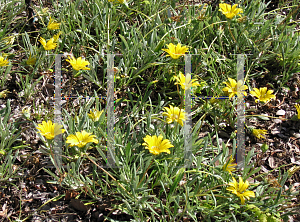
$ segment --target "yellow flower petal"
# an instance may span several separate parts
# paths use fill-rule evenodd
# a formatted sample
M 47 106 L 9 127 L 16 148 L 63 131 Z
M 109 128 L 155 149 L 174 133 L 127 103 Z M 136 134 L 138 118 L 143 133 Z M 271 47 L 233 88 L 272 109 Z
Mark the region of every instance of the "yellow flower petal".
M 50 16 L 50 18 L 47 28 L 49 30 L 53 30 L 61 28 L 59 27 L 61 23 L 59 23 L 55 22 Z
M 188 74 L 187 77 L 187 79 L 182 72 L 179 72 L 179 78 L 176 76 L 174 76 L 174 77 L 177 82 L 176 84 L 175 82 L 175 85 L 179 84 L 183 90 L 187 90 L 186 89 L 191 87 L 200 86 L 199 82 L 195 79 L 192 79 L 191 81 L 191 74 Z
M 90 111 L 90 114 L 89 112 L 88 117 L 94 121 L 94 122 L 98 121 L 100 117 L 104 111 L 105 110 L 99 111 L 95 109 L 92 111 L 94 112 Z
M 239 8 L 237 8 L 238 5 L 236 4 L 232 6 L 228 4 L 224 3 L 220 3 L 222 4 L 219 4 L 220 9 L 218 10 L 221 11 L 227 18 L 231 19 L 237 15 L 242 16 L 238 13 L 243 13 L 243 10 Z
M 145 142 L 141 145 L 146 146 L 145 149 L 148 149 L 151 154 L 157 155 L 163 152 L 170 154 L 170 152 L 169 148 L 174 147 L 167 138 L 163 140 L 163 136 L 161 135 L 157 137 L 156 135 L 152 136 L 147 135 L 144 139 Z
M 8 66 L 9 62 L 8 60 L 1 56 L 0 57 L 0 66 Z
M 247 93 L 244 91 L 248 89 L 248 86 L 244 85 L 242 81 L 240 79 L 237 83 L 235 79 L 229 78 L 228 79 L 229 82 L 223 82 L 223 84 L 226 84 L 226 88 L 225 86 L 222 90 L 228 94 L 229 98 L 231 98 L 235 96 L 240 97 L 247 96 Z
M 67 137 L 66 143 L 70 143 L 70 147 L 77 146 L 80 148 L 84 147 L 87 143 L 93 142 L 94 143 L 98 143 L 98 140 L 94 138 L 97 136 L 93 135 L 89 135 L 92 133 L 88 133 L 84 130 L 80 132 L 76 132 L 75 135 L 72 134 Z
M 87 60 L 86 62 L 85 59 L 80 58 L 82 57 L 77 58 L 77 59 L 73 57 L 72 58 L 68 57 L 70 58 L 65 61 L 67 61 L 72 65 L 73 69 L 78 70 L 76 71 L 83 70 L 90 70 L 90 68 L 86 67 L 86 66 L 90 64 Z
M 271 99 L 275 99 L 277 97 L 271 93 L 273 93 L 273 90 L 267 90 L 267 87 L 263 87 L 259 89 L 255 88 L 254 87 L 254 91 L 250 91 L 250 94 L 255 97 L 256 97 L 258 98 L 254 101 L 256 102 L 261 101 L 261 102 L 265 102 L 265 103 L 271 100 Z
M 231 182 L 227 185 L 231 186 L 226 189 L 227 190 L 231 192 L 239 197 L 240 197 L 241 203 L 241 204 L 245 204 L 245 199 L 250 199 L 250 197 L 255 197 L 255 195 L 253 191 L 246 191 L 249 186 L 249 183 L 246 179 L 245 183 L 241 177 L 239 177 L 239 182 L 238 184 L 234 177 L 233 179 L 232 177 L 233 182 Z
M 166 120 L 168 124 L 172 123 L 174 121 L 178 122 L 182 127 L 183 125 L 183 121 L 185 121 L 185 112 L 184 110 L 179 108 L 180 107 L 174 107 L 171 105 L 170 104 L 170 108 L 166 107 L 163 108 L 168 112 L 163 112 L 162 115 L 167 117 L 168 118 Z
M 253 129 L 252 132 L 252 134 L 258 138 L 258 139 L 265 138 L 263 135 L 265 135 L 267 132 L 267 130 L 255 129 Z
M 161 49 L 169 54 L 166 56 L 169 56 L 173 58 L 173 59 L 177 59 L 181 57 L 179 56 L 183 56 L 188 50 L 188 47 L 186 46 L 181 46 L 181 45 L 179 42 L 176 47 L 173 43 L 169 43 L 171 44 L 167 45 L 168 49 Z
M 62 126 L 56 123 L 53 124 L 51 120 L 50 120 L 46 122 L 44 121 L 42 121 L 42 124 L 38 124 L 37 130 L 38 128 L 39 132 L 39 133 L 45 137 L 50 140 L 54 139 L 55 136 L 61 134 L 65 132 L 65 130 L 60 128 L 62 128 Z
M 41 36 L 39 41 L 43 46 L 45 50 L 51 50 L 56 48 L 57 47 L 57 43 L 54 43 L 54 39 L 52 37 L 47 43 L 46 40 L 43 38 Z
M 300 104 L 296 104 L 295 106 L 297 113 L 297 118 L 300 119 Z

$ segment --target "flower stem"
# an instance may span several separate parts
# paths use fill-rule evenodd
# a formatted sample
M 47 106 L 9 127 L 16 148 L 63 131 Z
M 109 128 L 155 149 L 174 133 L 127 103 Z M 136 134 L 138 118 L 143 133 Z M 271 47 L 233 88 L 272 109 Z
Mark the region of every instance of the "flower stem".
M 143 176 L 140 181 L 138 185 L 137 186 L 138 188 L 139 186 L 143 180 L 145 176 L 145 175 L 149 169 L 152 164 L 154 160 L 154 157 L 151 162 L 143 175 Z
M 73 78 L 74 78 L 72 73 L 71 80 L 68 94 L 68 97 L 71 97 L 71 91 L 73 83 Z M 67 98 L 66 110 L 67 108 L 68 110 L 68 103 L 69 99 Z
M 230 26 L 230 22 L 226 24 L 228 24 L 228 29 L 233 39 L 237 45 L 237 49 L 239 49 L 238 44 L 231 30 Z

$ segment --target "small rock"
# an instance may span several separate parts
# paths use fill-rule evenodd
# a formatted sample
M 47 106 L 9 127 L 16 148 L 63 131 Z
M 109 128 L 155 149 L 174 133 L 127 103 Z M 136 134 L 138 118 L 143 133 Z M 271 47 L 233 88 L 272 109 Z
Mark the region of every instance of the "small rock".
M 277 128 L 277 127 L 273 129 L 272 128 L 271 133 L 273 135 L 281 133 L 280 132 L 280 128 Z
M 220 147 L 222 147 L 222 144 L 223 140 L 224 139 L 220 138 L 218 140 Z
M 280 138 L 288 139 L 287 138 L 289 137 L 287 136 L 286 136 L 281 133 L 275 135 L 278 136 Z
M 283 134 L 279 133 L 276 135 L 281 138 L 285 137 L 284 136 Z
M 285 113 L 285 110 L 278 110 L 276 113 L 276 115 L 281 116 L 285 115 L 286 111 Z
M 282 123 L 282 127 L 289 127 L 290 124 L 286 121 Z
M 219 137 L 224 138 L 228 138 L 226 139 L 230 138 L 230 135 L 224 131 L 220 131 L 219 133 Z
M 297 139 L 300 138 L 300 133 L 296 133 L 295 132 L 294 137 L 296 137 Z
M 277 124 L 283 123 L 282 122 L 282 120 L 280 119 L 273 119 L 273 122 Z
M 295 132 L 294 130 L 290 130 L 289 133 L 291 136 L 294 136 Z

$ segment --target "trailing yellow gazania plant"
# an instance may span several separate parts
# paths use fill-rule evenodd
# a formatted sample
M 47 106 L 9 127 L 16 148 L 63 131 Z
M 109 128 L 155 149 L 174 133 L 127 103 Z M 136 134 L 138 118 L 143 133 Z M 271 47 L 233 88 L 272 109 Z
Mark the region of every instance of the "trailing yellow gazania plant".
M 73 69 L 73 73 L 74 77 L 78 77 L 80 74 L 80 72 L 78 71 L 85 70 L 90 70 L 90 68 L 85 66 L 91 65 L 90 64 L 89 62 L 85 60 L 85 58 L 78 57 L 77 59 L 73 56 L 69 56 L 67 60 L 66 61 L 70 63 Z
M 157 137 L 156 135 L 152 136 L 148 135 L 142 140 L 146 141 L 141 145 L 146 146 L 145 149 L 148 149 L 151 154 L 157 155 L 161 153 L 165 152 L 169 154 L 170 154 L 170 152 L 169 148 L 174 147 L 168 139 L 164 139 L 163 141 L 163 137 L 164 136 L 160 135 Z
M 170 124 L 173 122 L 177 122 L 178 123 L 182 126 L 183 126 L 183 121 L 185 121 L 185 112 L 184 110 L 179 108 L 180 107 L 174 107 L 171 105 L 170 104 L 168 109 L 168 107 L 164 107 L 164 109 L 168 112 L 163 112 L 162 115 L 167 117 L 166 120 L 167 123 Z
M 0 58 L 0 67 L 7 66 L 9 65 L 9 61 L 3 57 L 1 55 Z
M 300 104 L 296 104 L 295 106 L 297 113 L 297 117 L 300 121 Z
M 94 109 L 92 112 L 92 109 L 88 115 L 89 118 L 94 122 L 100 121 L 99 120 L 99 119 L 104 111 L 105 110 L 98 111 L 100 110 Z
M 232 158 L 232 154 L 229 159 L 226 163 L 227 164 L 224 164 L 222 169 L 225 171 L 226 171 L 230 173 L 230 175 L 232 175 L 232 171 L 235 171 L 236 170 L 235 166 L 236 168 L 237 164 L 232 162 L 234 162 L 233 156 Z
M 30 55 L 28 59 L 27 61 L 26 59 L 26 64 L 29 65 L 30 65 L 34 66 L 36 62 L 37 59 L 36 56 L 34 56 Z
M 240 97 L 247 96 L 247 93 L 244 91 L 248 89 L 248 86 L 244 85 L 242 81 L 240 79 L 237 83 L 235 79 L 229 78 L 228 77 L 228 82 L 222 82 L 227 85 L 223 89 L 223 91 L 227 93 L 229 96 L 229 98 L 233 98 L 235 96 Z
M 42 124 L 38 124 L 37 130 L 38 129 L 40 134 L 44 136 L 45 138 L 49 140 L 53 140 L 55 136 L 56 136 L 65 132 L 65 130 L 60 128 L 62 128 L 62 126 L 56 123 L 52 123 L 52 121 L 50 120 L 46 122 L 44 121 L 42 121 Z
M 60 25 L 61 23 L 54 22 L 56 21 L 54 20 L 50 17 L 49 22 L 47 28 L 49 30 L 55 30 L 60 28 Z
M 97 136 L 93 135 L 90 135 L 93 133 L 89 133 L 84 130 L 80 132 L 77 132 L 74 134 L 69 135 L 66 139 L 66 143 L 68 143 L 70 147 L 76 147 L 80 148 L 80 150 L 76 149 L 77 152 L 81 153 L 81 151 L 86 152 L 87 148 L 87 144 L 90 143 L 94 143 L 98 144 L 98 140 L 94 138 Z
M 179 42 L 176 47 L 173 43 L 169 43 L 171 44 L 167 45 L 168 49 L 161 49 L 169 54 L 166 55 L 169 56 L 173 59 L 179 59 L 182 55 L 183 57 L 185 53 L 188 52 L 188 47 L 186 46 L 181 46 L 181 45 Z
M 125 0 L 108 0 L 108 2 L 112 2 L 114 4 L 122 4 L 126 2 Z
M 181 72 L 179 70 L 179 77 L 175 76 L 174 77 L 174 78 L 176 81 L 175 85 L 180 85 L 181 87 L 184 91 L 188 88 L 191 87 L 200 86 L 199 82 L 195 79 L 191 79 L 191 74 L 188 74 L 187 77 Z
M 230 4 L 224 3 L 220 3 L 222 4 L 219 4 L 220 9 L 218 10 L 221 11 L 228 19 L 232 19 L 237 15 L 239 15 L 241 17 L 240 13 L 243 13 L 243 10 L 241 8 L 237 8 L 238 4 L 234 4 L 232 7 Z
M 274 99 L 277 97 L 271 93 L 273 93 L 273 90 L 268 90 L 267 87 L 263 87 L 259 89 L 257 88 L 252 89 L 255 91 L 250 91 L 250 94 L 255 97 L 257 97 L 257 99 L 255 101 L 256 103 L 260 101 L 261 102 L 262 102 L 266 103 L 272 99 Z
M 73 77 L 75 78 L 79 76 L 81 74 L 81 70 L 90 70 L 90 68 L 85 66 L 90 65 L 90 63 L 83 58 L 79 57 L 76 59 L 72 54 L 71 58 L 69 55 L 68 58 L 70 58 L 65 60 L 70 63 L 73 69 L 73 74 L 71 78 L 71 81 L 69 89 L 69 96 L 71 93 L 71 91 L 73 83 Z M 68 106 L 68 103 L 67 104 Z
M 44 49 L 48 51 L 56 48 L 57 47 L 57 43 L 55 42 L 54 38 L 51 38 L 51 39 L 47 41 L 43 38 L 41 36 L 39 41 L 42 45 Z
M 267 132 L 267 130 L 256 129 L 252 129 L 252 134 L 258 138 L 259 139 L 263 138 L 264 139 L 266 138 L 264 136 Z
M 231 186 L 227 188 L 228 191 L 232 191 L 231 192 L 239 197 L 241 201 L 242 206 L 243 205 L 245 204 L 245 200 L 248 199 L 249 201 L 250 197 L 255 197 L 255 193 L 252 191 L 247 191 L 248 187 L 249 187 L 249 183 L 246 179 L 245 183 L 241 177 L 239 177 L 239 181 L 238 183 L 234 177 L 232 177 L 233 182 L 231 182 L 227 185 Z

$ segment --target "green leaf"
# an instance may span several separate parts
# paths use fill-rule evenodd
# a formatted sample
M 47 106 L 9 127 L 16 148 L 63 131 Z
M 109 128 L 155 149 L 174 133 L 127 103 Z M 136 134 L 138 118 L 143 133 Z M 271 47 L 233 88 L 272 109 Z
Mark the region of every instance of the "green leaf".
M 119 36 L 124 44 L 127 50 L 128 48 L 129 50 L 129 46 L 125 38 L 125 37 L 120 34 L 119 35 Z
M 257 118 L 264 120 L 271 120 L 267 117 L 262 115 L 258 115 L 260 116 L 257 116 Z
M 185 168 L 181 168 L 178 173 L 174 181 L 173 182 L 172 187 L 171 185 L 170 191 L 168 195 L 168 199 L 170 199 L 170 197 L 173 193 L 175 189 L 178 185 L 184 174 Z
M 267 218 L 266 214 L 261 214 L 258 219 L 259 219 L 259 222 L 267 222 Z
M 263 153 L 264 153 L 268 150 L 269 146 L 265 143 L 260 147 Z
M 161 40 L 154 50 L 154 52 L 159 52 L 162 48 L 165 42 L 165 40 Z

